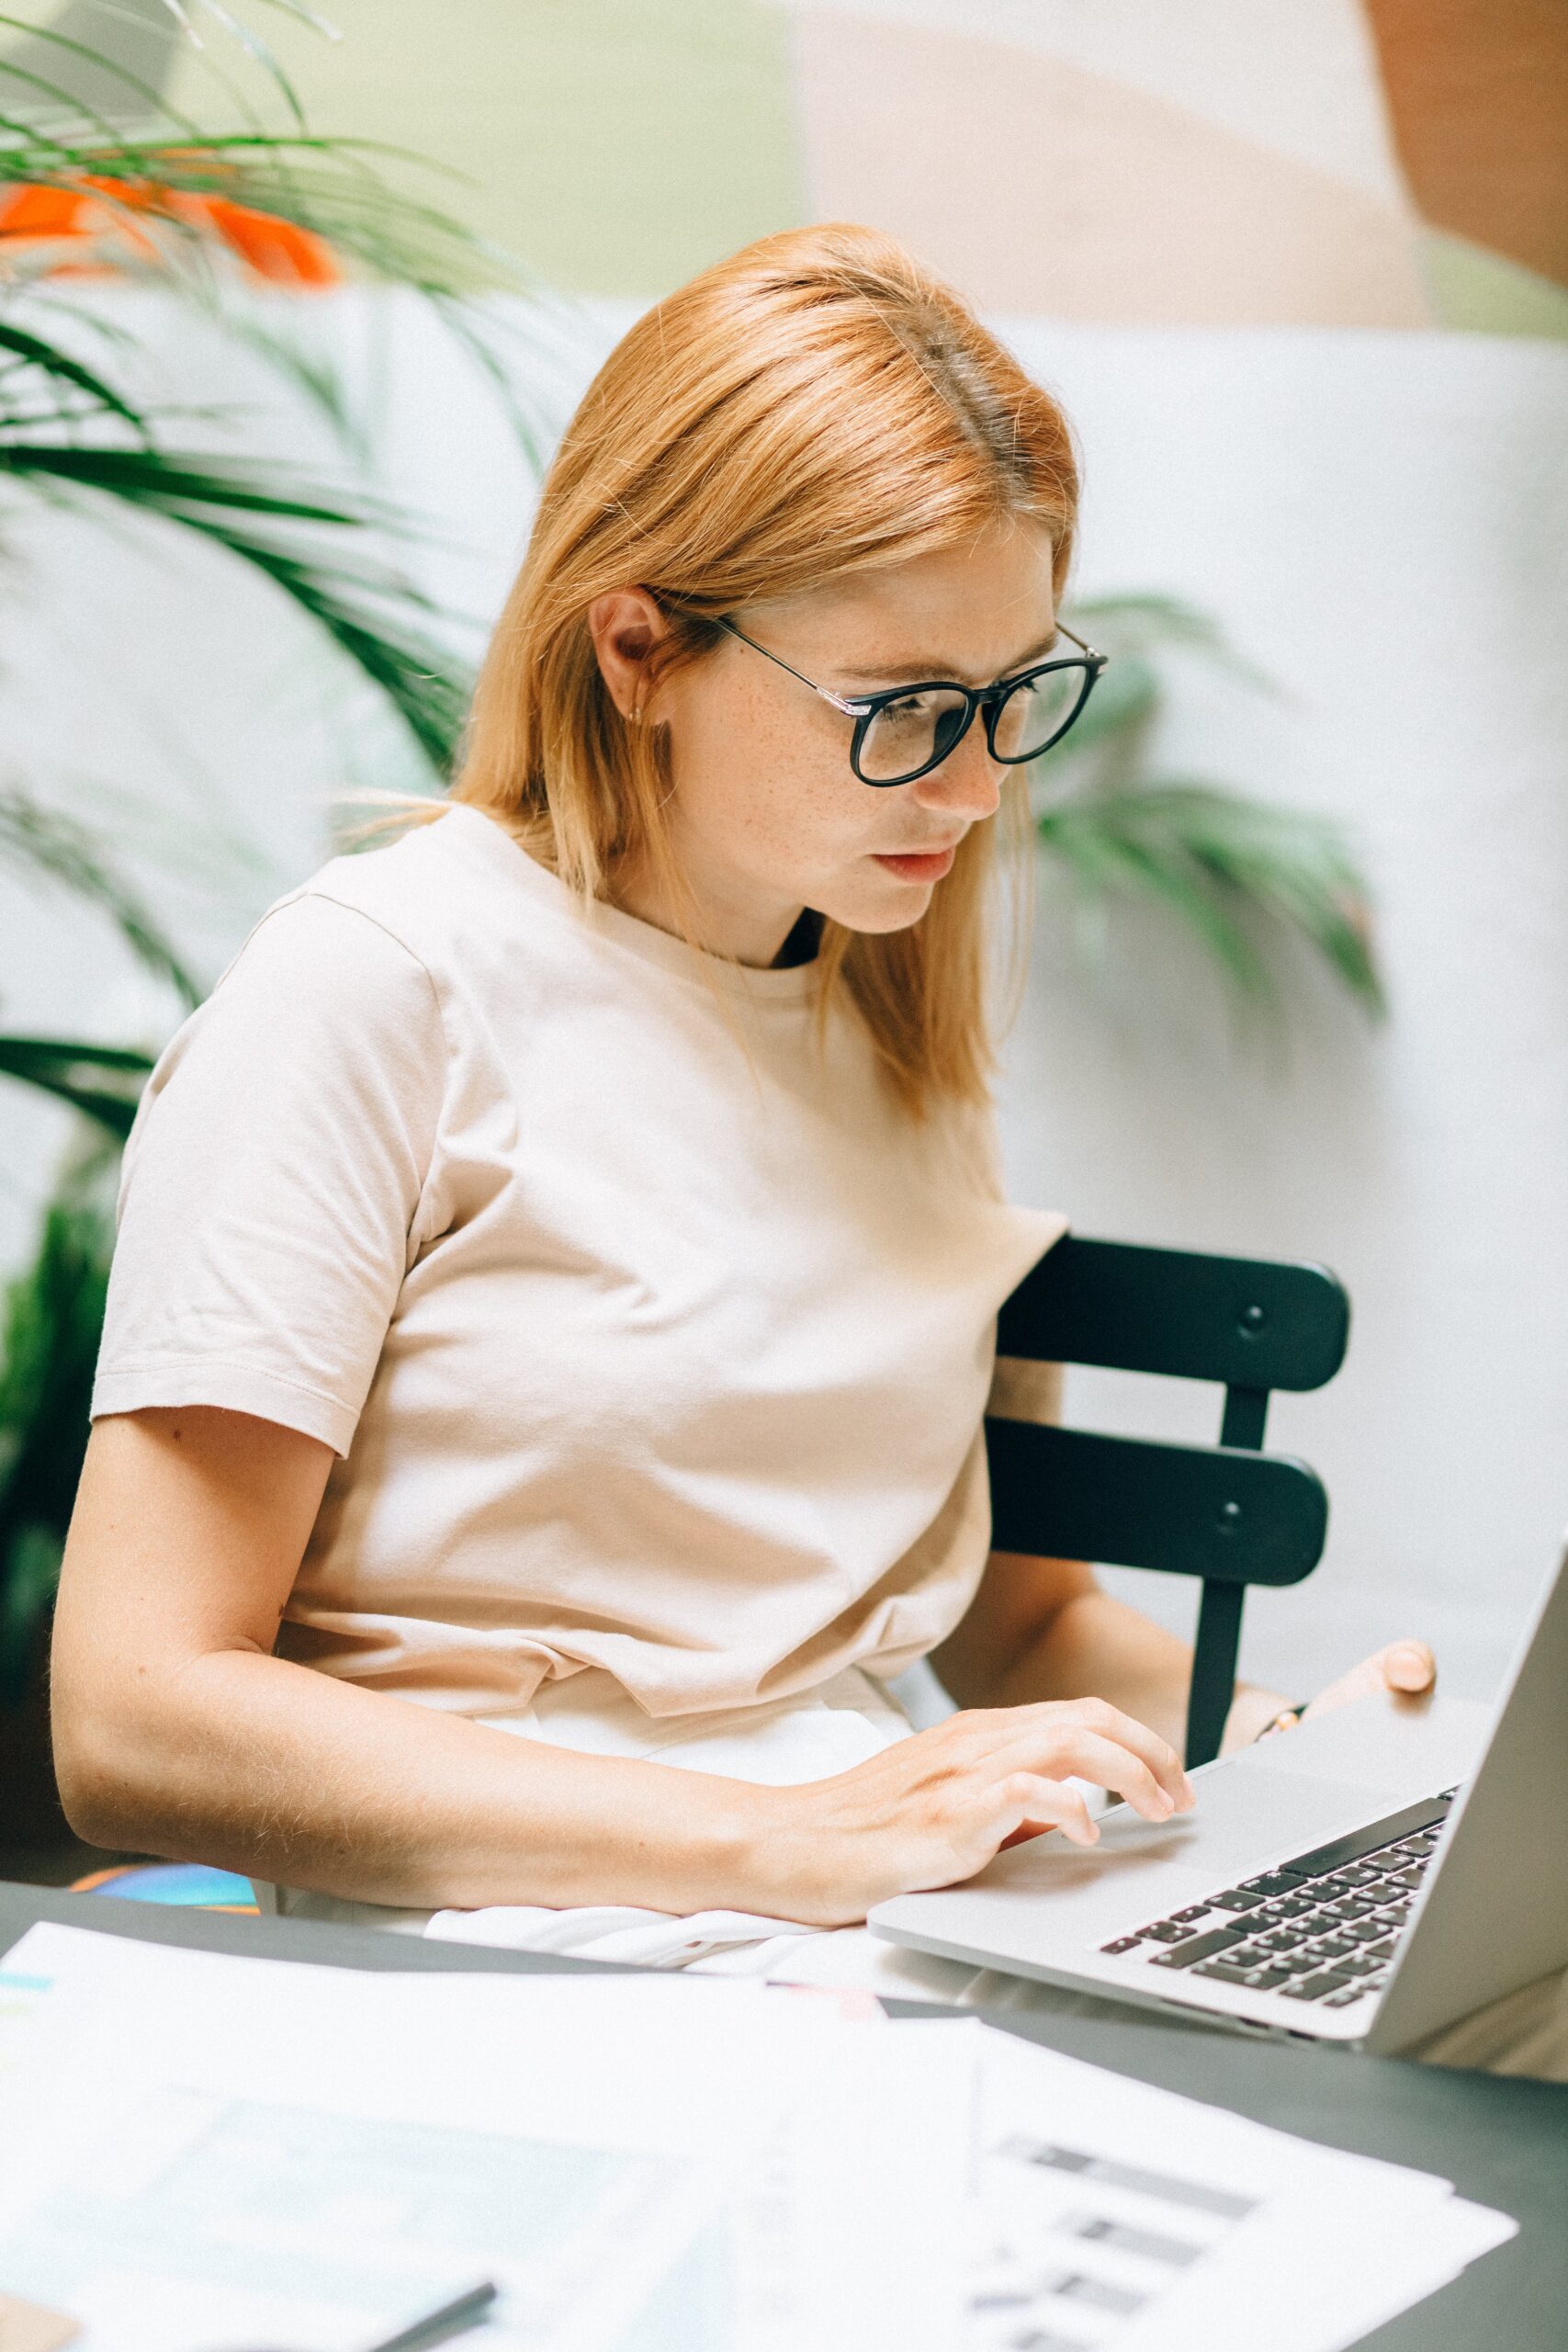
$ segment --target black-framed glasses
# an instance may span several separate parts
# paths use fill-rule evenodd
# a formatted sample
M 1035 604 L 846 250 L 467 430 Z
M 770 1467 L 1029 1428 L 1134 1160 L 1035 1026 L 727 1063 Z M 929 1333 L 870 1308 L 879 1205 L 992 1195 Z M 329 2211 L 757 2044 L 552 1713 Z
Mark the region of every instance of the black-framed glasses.
M 855 723 L 851 746 L 851 766 L 861 782 L 877 788 L 910 783 L 936 767 L 959 746 L 978 714 L 983 714 L 990 756 L 1001 764 L 1025 764 L 1059 741 L 1079 717 L 1108 659 L 1062 626 L 1057 632 L 1079 650 L 1072 656 L 1053 658 L 978 690 L 950 680 L 922 682 L 865 695 L 845 697 L 816 683 L 746 635 L 728 617 L 718 616 L 717 626 L 803 684 Z

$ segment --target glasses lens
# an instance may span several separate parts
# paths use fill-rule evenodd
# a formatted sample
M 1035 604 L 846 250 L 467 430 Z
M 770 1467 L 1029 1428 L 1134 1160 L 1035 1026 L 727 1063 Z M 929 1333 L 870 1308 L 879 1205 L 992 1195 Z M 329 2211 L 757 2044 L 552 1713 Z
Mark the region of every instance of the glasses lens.
M 1043 673 L 1013 691 L 997 712 L 994 737 L 996 757 L 1005 762 L 1021 762 L 1040 753 L 1071 724 L 1084 702 L 1092 674 L 1088 663 L 1068 662 Z
M 963 729 L 968 707 L 964 697 L 949 690 L 940 689 L 903 696 L 879 709 L 867 726 L 860 746 L 859 765 L 863 777 L 873 782 L 897 782 L 918 773 L 951 750 Z

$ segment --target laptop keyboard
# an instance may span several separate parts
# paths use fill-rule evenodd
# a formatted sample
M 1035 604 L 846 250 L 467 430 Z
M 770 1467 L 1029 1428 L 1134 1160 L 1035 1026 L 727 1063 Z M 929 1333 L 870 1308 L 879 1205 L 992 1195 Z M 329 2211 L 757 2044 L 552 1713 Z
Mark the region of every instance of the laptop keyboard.
M 1153 1966 L 1340 2010 L 1381 1990 L 1457 1789 L 1450 1789 L 1116 1939 L 1100 1947 L 1105 1954 L 1144 1960 Z

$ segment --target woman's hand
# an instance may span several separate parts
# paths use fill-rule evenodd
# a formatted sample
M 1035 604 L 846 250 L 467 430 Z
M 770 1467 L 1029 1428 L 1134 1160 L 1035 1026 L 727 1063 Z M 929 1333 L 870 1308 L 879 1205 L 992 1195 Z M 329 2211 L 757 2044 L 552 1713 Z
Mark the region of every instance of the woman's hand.
M 1091 1847 L 1100 1834 L 1078 1791 L 1066 1783 L 1075 1777 L 1113 1791 L 1149 1821 L 1164 1821 L 1195 1802 L 1179 1758 L 1164 1739 L 1103 1701 L 1085 1700 L 963 1712 L 834 1778 L 766 1792 L 768 1827 L 773 1832 L 755 1859 L 782 1865 L 770 1890 L 771 1908 L 810 1925 L 830 1927 L 861 1921 L 874 1904 L 901 1893 L 942 1887 L 971 1877 L 1006 1846 L 1055 1828 L 1076 1844 Z
M 1437 1672 L 1435 1657 L 1427 1643 L 1406 1638 L 1387 1645 L 1331 1683 L 1303 1709 L 1303 1721 L 1329 1713 L 1356 1700 L 1387 1691 L 1414 1696 L 1425 1693 L 1435 1686 Z

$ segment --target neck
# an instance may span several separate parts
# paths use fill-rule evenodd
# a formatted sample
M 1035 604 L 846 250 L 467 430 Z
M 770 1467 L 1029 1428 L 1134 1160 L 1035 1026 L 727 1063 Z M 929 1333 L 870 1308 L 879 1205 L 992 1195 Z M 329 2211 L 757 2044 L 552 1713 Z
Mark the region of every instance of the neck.
M 780 899 L 759 900 L 757 895 L 725 877 L 710 874 L 699 879 L 683 871 L 681 888 L 657 870 L 653 860 L 644 858 L 629 864 L 615 876 L 614 899 L 625 911 L 706 952 L 753 968 L 765 969 L 776 966 L 805 910 L 801 905 Z

